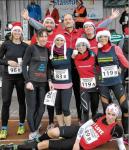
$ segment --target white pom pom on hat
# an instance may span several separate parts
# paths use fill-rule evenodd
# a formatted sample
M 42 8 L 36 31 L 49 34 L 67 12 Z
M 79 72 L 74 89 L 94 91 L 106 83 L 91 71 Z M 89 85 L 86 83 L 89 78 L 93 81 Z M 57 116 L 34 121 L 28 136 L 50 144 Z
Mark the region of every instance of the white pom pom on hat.
M 76 46 L 80 43 L 85 43 L 88 49 L 89 47 L 90 49 L 90 44 L 88 40 L 85 38 L 78 38 L 75 45 Z
M 12 23 L 11 34 L 14 30 L 18 29 L 22 32 L 23 32 L 22 27 L 22 23 L 20 22 L 14 22 Z M 11 28 L 11 25 L 10 26 Z
M 98 38 L 101 36 L 108 36 L 109 37 L 109 41 L 111 41 L 111 36 L 110 31 L 106 28 L 98 28 L 96 31 L 96 40 L 99 41 Z

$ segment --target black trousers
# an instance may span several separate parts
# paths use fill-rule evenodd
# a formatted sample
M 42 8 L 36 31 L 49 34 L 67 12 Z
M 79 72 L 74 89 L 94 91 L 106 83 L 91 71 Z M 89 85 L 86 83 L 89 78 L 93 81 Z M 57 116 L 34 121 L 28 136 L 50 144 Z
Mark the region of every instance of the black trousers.
M 26 114 L 26 105 L 25 100 L 24 85 L 24 81 L 23 77 L 22 79 L 13 80 L 9 80 L 5 78 L 3 78 L 2 81 L 2 102 L 3 100 L 2 107 L 2 112 L 1 116 L 2 120 L 2 126 L 7 126 L 9 117 L 9 110 L 12 98 L 12 94 L 15 86 L 17 94 L 17 95 L 19 106 L 19 117 L 20 123 L 24 123 Z
M 31 131 L 31 132 L 35 132 L 38 128 L 40 124 L 43 114 L 45 111 L 44 99 L 47 89 L 47 83 L 44 83 L 44 86 L 42 83 L 42 86 L 32 84 L 34 85 L 34 90 L 27 90 L 26 88 L 25 92 L 26 90 L 26 94 L 27 110 L 27 119 L 29 127 Z
M 62 137 L 65 139 L 57 140 L 49 140 L 49 150 L 72 150 L 74 144 L 76 139 L 77 133 L 79 129 L 79 126 L 62 126 L 64 127 L 59 127 L 60 133 L 60 137 Z
M 70 104 L 72 93 L 72 88 L 68 88 L 70 89 L 57 89 L 57 93 L 55 106 L 56 110 L 56 115 L 59 115 L 64 114 L 64 116 L 69 116 L 70 114 Z
M 97 91 L 92 92 L 88 92 L 86 89 L 82 89 L 81 92 L 81 101 L 82 113 L 82 117 L 81 117 L 83 122 L 85 122 L 89 120 L 89 111 L 91 107 L 92 117 L 95 116 L 98 111 L 99 99 L 99 92 Z
M 79 75 L 76 68 L 75 67 L 73 60 L 72 62 L 72 75 L 73 89 L 75 98 L 77 111 L 78 119 L 81 120 L 81 105 L 80 90 L 80 80 Z

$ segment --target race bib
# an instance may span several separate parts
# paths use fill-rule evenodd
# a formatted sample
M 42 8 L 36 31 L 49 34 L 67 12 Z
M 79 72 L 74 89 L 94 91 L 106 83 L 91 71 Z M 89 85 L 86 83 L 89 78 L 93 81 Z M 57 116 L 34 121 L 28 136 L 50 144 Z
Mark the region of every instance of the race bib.
M 11 74 L 21 74 L 22 72 L 22 67 L 21 66 L 17 67 L 14 67 L 8 66 L 8 73 Z
M 118 75 L 118 70 L 117 65 L 111 65 L 113 66 L 109 66 L 101 67 L 102 77 L 103 78 L 117 77 Z
M 57 80 L 68 80 L 68 78 L 69 80 L 68 69 L 58 70 L 54 69 L 54 79 Z
M 55 106 L 55 102 L 57 91 L 58 90 L 51 90 L 53 91 L 48 91 L 50 92 L 46 93 L 45 97 L 44 102 L 45 105 L 54 106 Z
M 86 128 L 86 129 L 83 136 L 85 140 L 86 143 L 88 144 L 92 143 L 97 140 L 98 140 L 99 135 L 98 134 L 93 128 L 91 125 L 90 127 Z
M 81 87 L 88 89 L 96 87 L 96 81 L 95 77 L 91 77 L 93 78 L 82 78 L 80 79 L 81 85 Z

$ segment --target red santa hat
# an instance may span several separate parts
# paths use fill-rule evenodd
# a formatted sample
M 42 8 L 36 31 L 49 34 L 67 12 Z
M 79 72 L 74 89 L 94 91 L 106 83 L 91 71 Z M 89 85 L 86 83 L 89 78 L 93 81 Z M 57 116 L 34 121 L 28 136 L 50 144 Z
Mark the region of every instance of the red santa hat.
M 124 35 L 127 36 L 129 35 L 129 27 L 126 27 L 124 30 Z
M 109 37 L 109 41 L 111 41 L 111 35 L 110 31 L 106 28 L 98 28 L 96 31 L 96 39 L 98 42 L 98 38 L 101 36 L 108 36 Z
M 9 25 L 10 30 L 11 28 L 11 34 L 14 30 L 18 30 L 17 29 L 21 31 L 22 32 L 23 32 L 22 27 L 22 23 L 20 22 L 13 22 L 13 23 Z
M 87 18 L 86 18 L 83 25 L 83 29 L 85 26 L 92 25 L 95 29 L 95 25 L 93 21 Z
M 90 44 L 88 40 L 85 38 L 78 38 L 75 45 L 76 46 L 80 43 L 85 43 L 88 49 L 89 47 L 90 49 Z
M 65 41 L 64 44 L 64 59 L 67 59 L 66 53 L 67 51 L 66 41 L 65 37 L 62 32 L 58 32 L 60 33 L 57 33 L 53 41 L 53 43 L 51 47 L 51 52 L 50 59 L 54 58 L 53 57 L 53 52 L 55 45 L 55 41 L 57 38 L 61 38 Z
M 54 23 L 54 27 L 55 26 L 55 22 L 53 18 L 49 15 L 47 15 L 44 20 L 43 23 L 44 26 L 45 22 L 45 21 L 50 20 Z

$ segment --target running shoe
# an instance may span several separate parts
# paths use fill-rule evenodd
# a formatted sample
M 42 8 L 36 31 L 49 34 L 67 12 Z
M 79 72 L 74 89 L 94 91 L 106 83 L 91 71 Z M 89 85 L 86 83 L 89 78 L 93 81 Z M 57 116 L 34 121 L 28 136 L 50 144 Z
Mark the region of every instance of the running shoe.
M 0 139 L 6 139 L 7 137 L 7 130 L 6 129 L 2 129 L 0 132 Z
M 20 135 L 24 134 L 25 132 L 25 127 L 23 126 L 19 126 L 18 129 L 17 134 Z

